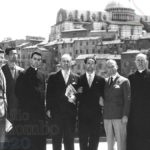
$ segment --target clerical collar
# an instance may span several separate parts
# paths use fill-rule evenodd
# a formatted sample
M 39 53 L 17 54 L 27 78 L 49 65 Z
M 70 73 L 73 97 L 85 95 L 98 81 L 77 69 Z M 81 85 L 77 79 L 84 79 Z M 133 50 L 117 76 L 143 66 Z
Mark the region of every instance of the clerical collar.
M 145 71 L 146 70 L 138 70 L 139 73 L 141 73 Z
M 39 69 L 32 66 L 30 67 L 36 71 Z

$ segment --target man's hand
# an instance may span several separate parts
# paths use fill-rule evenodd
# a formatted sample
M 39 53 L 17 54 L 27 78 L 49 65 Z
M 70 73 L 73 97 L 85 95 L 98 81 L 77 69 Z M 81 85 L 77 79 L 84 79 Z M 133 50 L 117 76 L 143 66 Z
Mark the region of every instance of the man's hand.
M 127 124 L 128 120 L 128 117 L 127 116 L 123 116 L 122 119 L 122 123 Z
M 99 99 L 99 104 L 100 106 L 104 106 L 104 100 L 101 96 Z
M 51 114 L 49 109 L 46 113 L 49 118 L 51 118 Z
M 70 97 L 68 99 L 69 102 L 75 104 L 76 97 L 74 97 L 76 96 L 72 94 L 71 96 L 70 94 Z
M 79 93 L 83 93 L 83 87 L 79 87 L 77 91 Z

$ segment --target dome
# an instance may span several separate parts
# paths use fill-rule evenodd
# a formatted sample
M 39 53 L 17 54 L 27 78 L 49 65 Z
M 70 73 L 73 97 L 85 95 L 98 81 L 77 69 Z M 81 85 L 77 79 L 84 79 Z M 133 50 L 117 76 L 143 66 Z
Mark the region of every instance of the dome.
M 127 0 L 112 0 L 114 1 L 110 1 L 106 6 L 105 10 L 108 10 L 114 8 L 127 8 L 134 9 L 131 7 L 131 3 Z

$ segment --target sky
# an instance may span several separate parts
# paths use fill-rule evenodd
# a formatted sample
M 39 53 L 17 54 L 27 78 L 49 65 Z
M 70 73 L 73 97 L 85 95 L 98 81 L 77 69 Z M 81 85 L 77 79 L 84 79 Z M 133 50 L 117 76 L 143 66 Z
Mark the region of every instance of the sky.
M 8 37 L 12 38 L 13 40 L 18 39 L 25 39 L 25 36 L 29 35 L 32 36 L 41 36 L 47 39 L 48 41 L 48 37 L 50 33 L 51 27 L 53 25 L 56 23 L 57 12 L 58 12 L 60 8 L 72 10 L 78 9 L 79 10 L 103 11 L 108 3 L 113 0 L 0 0 L 1 7 L 0 8 L 0 41 L 1 41 Z M 150 12 L 148 0 L 116 0 L 119 1 L 131 1 L 131 5 L 134 7 L 139 8 L 137 9 L 137 13 L 141 15 L 149 15 L 150 17 Z

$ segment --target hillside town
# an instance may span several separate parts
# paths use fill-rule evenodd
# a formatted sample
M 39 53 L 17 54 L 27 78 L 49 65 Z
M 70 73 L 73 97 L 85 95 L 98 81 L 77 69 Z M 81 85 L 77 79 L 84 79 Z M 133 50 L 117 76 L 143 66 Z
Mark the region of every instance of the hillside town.
M 41 69 L 47 74 L 51 72 L 56 71 L 56 65 L 59 64 L 60 58 L 64 53 L 68 53 L 72 56 L 75 61 L 73 63 L 73 67 L 76 73 L 81 73 L 83 68 L 82 60 L 88 55 L 95 55 L 99 59 L 105 60 L 109 58 L 116 58 L 122 71 L 121 72 L 126 76 L 130 71 L 134 70 L 134 67 L 130 61 L 129 57 L 130 57 L 139 51 L 143 51 L 145 53 L 149 54 L 150 42 L 150 16 L 141 16 L 136 14 L 134 9 L 130 7 L 130 1 L 128 5 L 117 1 L 110 1 L 105 8 L 105 11 L 96 11 L 94 12 L 89 10 L 85 11 L 77 10 L 66 10 L 61 8 L 58 12 L 56 18 L 56 22 L 50 29 L 49 38 L 47 42 L 43 37 L 30 36 L 26 36 L 26 39 L 11 40 L 11 38 L 7 38 L 0 42 L 0 47 L 3 51 L 8 47 L 15 47 L 18 51 L 19 57 L 18 64 L 24 68 L 28 68 L 28 60 L 32 51 L 38 50 L 42 52 L 43 56 L 43 64 Z M 98 68 L 102 70 L 104 69 L 103 61 L 99 61 Z M 124 55 L 130 55 L 128 57 L 124 57 Z M 104 74 L 104 72 L 101 73 Z

